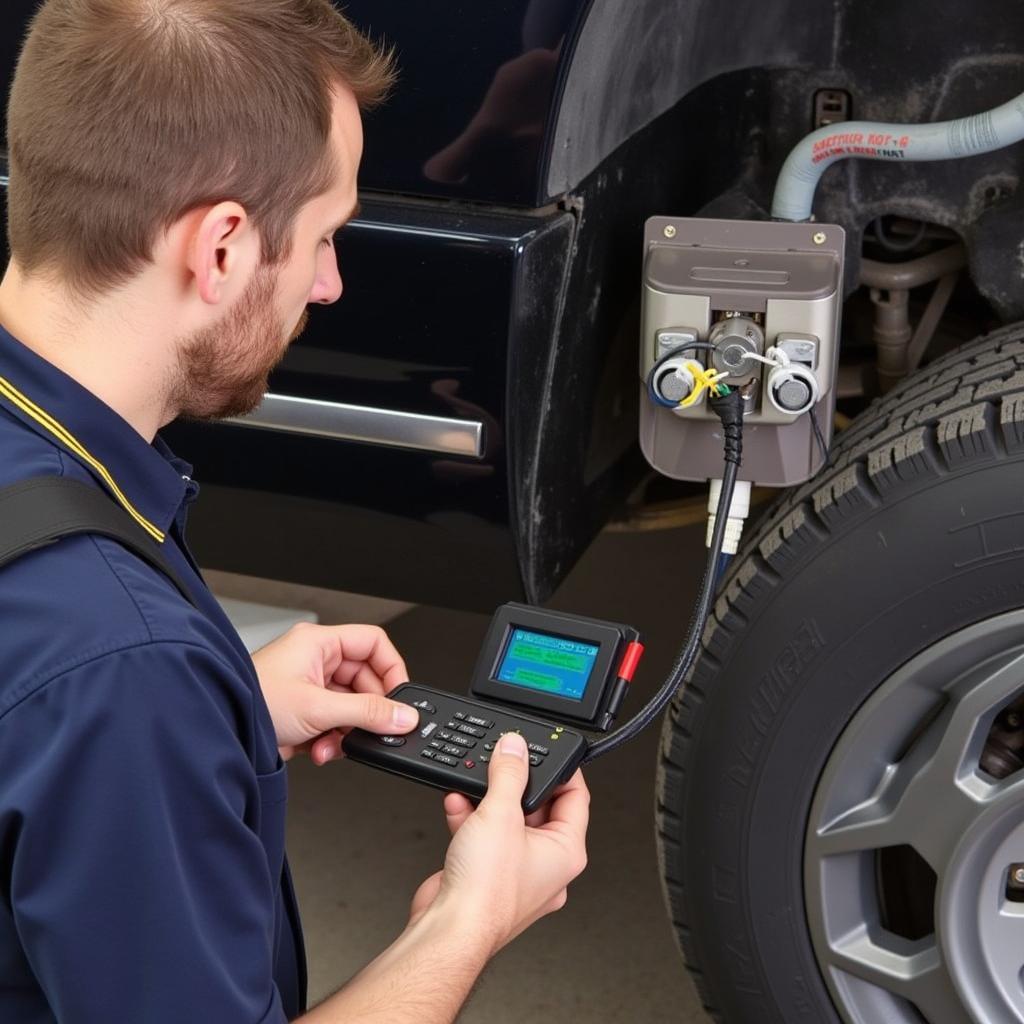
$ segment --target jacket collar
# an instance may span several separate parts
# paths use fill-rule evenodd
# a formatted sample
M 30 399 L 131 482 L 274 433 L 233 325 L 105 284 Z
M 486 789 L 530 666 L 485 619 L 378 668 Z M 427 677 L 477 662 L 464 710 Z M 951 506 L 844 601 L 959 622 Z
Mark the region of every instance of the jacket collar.
M 159 436 L 150 445 L 129 423 L 82 385 L 27 347 L 0 326 L 0 406 L 31 430 L 77 460 L 122 504 L 137 512 L 150 525 L 165 535 L 185 497 L 191 466 L 175 457 Z

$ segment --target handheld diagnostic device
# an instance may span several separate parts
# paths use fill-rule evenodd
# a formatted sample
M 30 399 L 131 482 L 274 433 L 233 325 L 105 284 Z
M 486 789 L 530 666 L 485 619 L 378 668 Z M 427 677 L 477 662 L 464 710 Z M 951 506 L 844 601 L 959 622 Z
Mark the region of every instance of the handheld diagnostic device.
M 522 734 L 528 745 L 530 776 L 522 805 L 527 813 L 541 806 L 559 784 L 568 780 L 583 760 L 590 744 L 580 729 L 606 731 L 613 725 L 643 650 L 637 631 L 629 626 L 509 602 L 497 610 L 490 626 L 469 687 L 470 698 L 410 682 L 393 690 L 388 697 L 415 706 L 421 715 L 418 729 L 404 736 L 378 735 L 355 728 L 343 740 L 344 753 L 352 759 L 433 786 L 479 799 L 486 793 L 488 762 L 500 736 L 512 730 Z

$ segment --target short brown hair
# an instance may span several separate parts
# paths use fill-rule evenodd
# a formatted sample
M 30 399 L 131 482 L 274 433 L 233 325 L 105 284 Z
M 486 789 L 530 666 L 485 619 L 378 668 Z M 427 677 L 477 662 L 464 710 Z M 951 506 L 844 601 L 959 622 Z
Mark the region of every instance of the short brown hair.
M 329 188 L 335 172 L 330 148 L 331 92 L 339 81 L 351 89 L 364 110 L 380 102 L 394 81 L 393 56 L 368 40 L 326 0 L 45 0 L 34 18 L 19 60 L 9 99 L 7 127 L 10 164 L 8 235 L 11 254 L 24 272 L 53 271 L 83 298 L 101 294 L 137 275 L 150 260 L 157 235 L 191 209 L 224 200 L 239 201 L 260 233 L 263 262 L 276 263 L 287 254 L 291 226 L 302 204 Z

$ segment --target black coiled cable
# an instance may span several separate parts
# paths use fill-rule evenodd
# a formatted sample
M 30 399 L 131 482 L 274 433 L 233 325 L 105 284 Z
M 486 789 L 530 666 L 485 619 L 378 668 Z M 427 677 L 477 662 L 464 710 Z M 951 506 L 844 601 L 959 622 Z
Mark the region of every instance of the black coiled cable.
M 667 678 L 653 698 L 630 720 L 609 735 L 591 744 L 581 763 L 586 764 L 620 746 L 635 736 L 659 716 L 684 681 L 696 657 L 716 588 L 719 561 L 742 453 L 743 397 L 737 389 L 720 398 L 710 398 L 708 403 L 723 424 L 725 466 L 716 519 L 703 580 L 684 646 L 672 667 Z

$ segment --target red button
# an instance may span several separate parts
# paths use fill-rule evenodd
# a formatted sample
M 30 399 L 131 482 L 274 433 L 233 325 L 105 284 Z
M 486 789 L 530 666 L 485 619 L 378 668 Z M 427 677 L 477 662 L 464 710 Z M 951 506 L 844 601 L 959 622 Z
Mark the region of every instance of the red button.
M 475 762 L 471 760 L 466 760 L 464 763 L 466 767 L 471 769 L 475 767 Z

